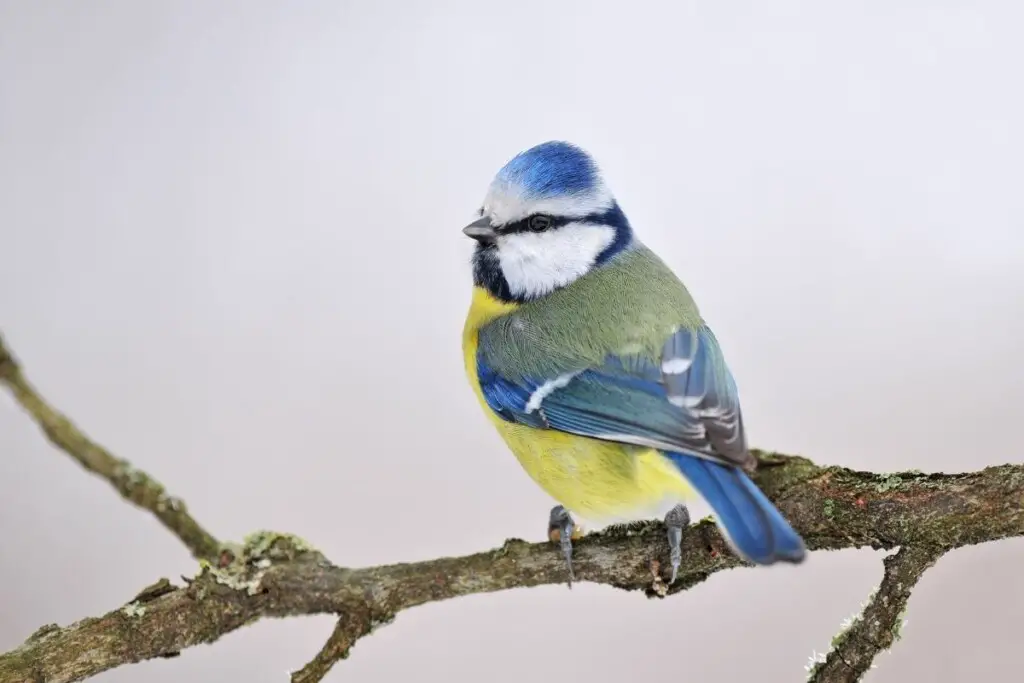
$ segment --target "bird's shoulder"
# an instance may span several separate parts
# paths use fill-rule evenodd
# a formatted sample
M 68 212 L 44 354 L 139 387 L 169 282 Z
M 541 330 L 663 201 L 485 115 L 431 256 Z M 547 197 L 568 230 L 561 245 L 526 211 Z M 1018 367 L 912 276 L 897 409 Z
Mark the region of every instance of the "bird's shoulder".
M 479 329 L 479 350 L 489 366 L 510 376 L 550 376 L 601 364 L 610 355 L 630 355 L 657 361 L 667 338 L 680 328 L 695 329 L 703 325 L 698 308 L 688 290 L 668 266 L 645 246 L 639 244 L 565 287 L 545 297 L 524 303 L 497 316 Z

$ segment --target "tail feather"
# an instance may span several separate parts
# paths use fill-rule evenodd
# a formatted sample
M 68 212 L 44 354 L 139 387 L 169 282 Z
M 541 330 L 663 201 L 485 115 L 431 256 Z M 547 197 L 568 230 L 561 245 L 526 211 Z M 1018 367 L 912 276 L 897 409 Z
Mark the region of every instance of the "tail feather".
M 717 524 L 735 551 L 746 560 L 761 565 L 770 565 L 780 561 L 797 564 L 803 561 L 806 554 L 804 542 L 775 506 L 743 471 L 736 467 L 720 464 L 706 459 L 684 454 L 668 452 L 667 456 L 711 507 L 715 514 Z

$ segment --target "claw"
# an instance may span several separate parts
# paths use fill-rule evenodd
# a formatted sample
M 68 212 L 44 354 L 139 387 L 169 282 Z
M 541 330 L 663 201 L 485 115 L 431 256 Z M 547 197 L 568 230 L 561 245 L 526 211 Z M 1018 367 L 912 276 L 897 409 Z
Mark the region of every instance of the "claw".
M 558 542 L 566 561 L 568 572 L 568 584 L 570 589 L 575 578 L 572 563 L 572 542 L 576 529 L 575 523 L 565 506 L 557 505 L 550 511 L 548 532 L 551 542 Z
M 671 576 L 669 586 L 676 581 L 682 557 L 681 548 L 682 532 L 690 524 L 690 515 L 685 505 L 678 504 L 667 513 L 664 520 L 667 529 L 667 533 L 670 550 Z

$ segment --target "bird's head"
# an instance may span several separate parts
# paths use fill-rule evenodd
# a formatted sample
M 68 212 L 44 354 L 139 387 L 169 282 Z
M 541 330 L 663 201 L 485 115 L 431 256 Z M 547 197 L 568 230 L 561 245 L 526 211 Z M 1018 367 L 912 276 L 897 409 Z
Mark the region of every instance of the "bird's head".
M 629 223 L 603 180 L 596 164 L 585 151 L 569 143 L 553 141 L 535 146 L 515 156 L 495 175 L 480 209 L 480 218 L 464 228 L 464 233 L 477 241 L 473 260 L 474 282 L 501 300 L 526 301 L 542 297 L 570 283 L 606 262 L 634 242 Z

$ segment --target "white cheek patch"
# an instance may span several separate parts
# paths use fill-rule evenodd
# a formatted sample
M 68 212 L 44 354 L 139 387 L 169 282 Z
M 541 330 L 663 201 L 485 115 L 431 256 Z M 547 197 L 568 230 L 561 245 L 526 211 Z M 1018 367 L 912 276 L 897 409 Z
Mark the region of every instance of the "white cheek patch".
M 530 298 L 542 296 L 570 283 L 589 271 L 599 256 L 615 239 L 615 230 L 612 226 L 578 223 L 571 223 L 552 230 L 538 233 L 525 232 L 503 236 L 498 239 L 498 263 L 513 295 Z

